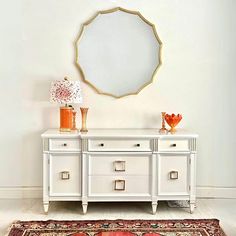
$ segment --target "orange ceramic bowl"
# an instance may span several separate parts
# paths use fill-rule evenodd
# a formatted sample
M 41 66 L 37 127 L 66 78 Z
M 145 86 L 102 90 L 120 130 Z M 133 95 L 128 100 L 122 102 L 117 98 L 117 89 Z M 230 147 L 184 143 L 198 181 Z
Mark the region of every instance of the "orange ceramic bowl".
M 170 132 L 175 132 L 176 130 L 175 131 L 175 126 L 177 126 L 177 124 L 181 121 L 182 117 L 182 115 L 178 114 L 179 115 L 171 114 L 172 115 L 166 114 L 165 116 L 165 120 L 170 127 L 171 127 Z

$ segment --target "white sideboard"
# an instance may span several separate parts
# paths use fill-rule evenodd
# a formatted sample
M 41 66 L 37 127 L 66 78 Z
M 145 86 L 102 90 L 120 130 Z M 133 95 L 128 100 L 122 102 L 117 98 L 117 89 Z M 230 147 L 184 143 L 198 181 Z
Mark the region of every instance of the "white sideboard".
M 48 212 L 49 201 L 82 201 L 83 213 L 87 213 L 87 207 L 89 202 L 128 201 L 139 201 L 150 202 L 152 205 L 152 213 L 156 213 L 157 204 L 159 200 L 188 200 L 190 204 L 190 213 L 194 211 L 196 196 L 196 142 L 198 135 L 191 133 L 179 130 L 174 134 L 159 134 L 158 130 L 154 129 L 92 129 L 85 133 L 74 132 L 68 133 L 62 133 L 55 129 L 50 129 L 42 134 L 43 142 L 43 202 L 45 212 Z

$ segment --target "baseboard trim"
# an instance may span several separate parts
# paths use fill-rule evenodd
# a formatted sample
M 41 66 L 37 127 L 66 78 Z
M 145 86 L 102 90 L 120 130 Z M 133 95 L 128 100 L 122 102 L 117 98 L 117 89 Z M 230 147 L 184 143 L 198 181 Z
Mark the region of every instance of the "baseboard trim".
M 198 186 L 197 189 L 197 197 L 200 198 L 220 198 L 224 199 L 225 198 L 232 199 L 236 198 L 236 187 L 221 187 L 203 186 Z
M 25 198 L 23 199 L 32 198 L 42 198 L 42 187 L 0 187 L 0 199 L 18 199 Z M 198 186 L 197 189 L 197 198 L 236 198 L 236 187 L 222 187 L 202 186 Z
M 42 198 L 42 187 L 0 187 L 0 199 L 18 199 L 25 198 L 23 199 L 32 198 Z

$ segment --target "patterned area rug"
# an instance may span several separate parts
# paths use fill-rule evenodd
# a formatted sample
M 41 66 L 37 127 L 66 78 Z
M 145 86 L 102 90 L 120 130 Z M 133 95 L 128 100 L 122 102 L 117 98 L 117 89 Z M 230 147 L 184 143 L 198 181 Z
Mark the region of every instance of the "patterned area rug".
M 9 234 L 9 236 L 226 236 L 220 227 L 218 219 L 202 219 L 200 220 L 113 220 L 85 221 L 56 221 L 52 220 L 46 221 L 18 221 L 12 224 Z

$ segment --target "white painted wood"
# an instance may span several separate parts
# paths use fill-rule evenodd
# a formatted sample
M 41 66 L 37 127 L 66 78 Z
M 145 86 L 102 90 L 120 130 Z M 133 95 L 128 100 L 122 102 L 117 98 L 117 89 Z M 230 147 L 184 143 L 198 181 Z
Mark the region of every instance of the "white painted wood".
M 84 201 L 82 204 L 83 214 L 86 214 L 87 212 L 88 203 L 84 203 Z
M 104 154 L 91 154 L 88 156 L 89 160 L 89 175 L 149 175 L 150 173 L 151 161 L 151 154 L 133 154 L 125 153 L 127 154 L 111 153 L 106 153 Z
M 77 134 L 77 136 L 74 133 L 70 134 L 76 137 L 81 137 L 83 139 L 92 139 L 99 138 L 97 139 L 110 138 L 119 138 L 124 140 L 127 139 L 136 139 L 140 138 L 149 139 L 153 138 L 162 139 L 168 139 L 172 138 L 177 139 L 196 138 L 199 136 L 198 135 L 182 129 L 178 129 L 178 130 L 179 131 L 174 134 L 169 133 L 165 134 L 160 134 L 158 130 L 159 129 L 89 129 L 88 132 L 84 133 Z M 68 137 L 69 134 L 61 134 L 61 133 L 53 129 L 50 129 L 43 134 L 42 133 L 42 137 L 51 137 L 50 134 L 52 132 L 54 137 L 66 137 L 65 135 Z
M 190 201 L 190 210 L 192 213 L 196 202 L 196 141 L 197 135 L 182 131 L 172 134 L 160 134 L 154 129 L 93 129 L 85 133 L 81 134 L 77 132 L 67 133 L 61 133 L 56 130 L 49 130 L 42 134 L 44 146 L 44 164 L 43 199 L 46 211 L 50 201 L 82 201 L 83 212 L 86 213 L 89 202 L 103 201 L 149 201 L 152 205 L 152 212 L 155 213 L 157 206 L 159 200 L 186 200 Z M 170 179 L 170 171 L 172 177 L 177 179 Z
M 129 194 L 131 195 L 126 194 L 125 196 L 117 196 L 113 195 L 109 196 L 105 196 L 105 197 L 101 195 L 91 196 L 87 199 L 89 199 L 89 202 L 146 202 L 151 203 L 152 201 L 151 195 L 144 195 L 146 194 L 140 195 L 141 194 L 134 196 L 134 194 Z
M 44 212 L 47 213 L 48 213 L 49 206 L 49 202 L 43 202 Z
M 196 208 L 195 202 L 190 202 L 190 213 L 192 214 L 194 212 L 195 206 Z
M 45 152 L 43 155 L 43 198 L 44 210 L 46 214 L 48 210 L 49 200 L 49 153 Z
M 49 139 L 49 150 L 52 151 L 80 151 L 81 149 L 81 140 L 79 139 L 59 138 L 55 138 L 53 139 Z
M 158 195 L 189 195 L 189 155 L 166 154 L 165 154 L 162 154 L 158 155 Z M 171 175 L 170 177 L 172 171 L 176 172 L 176 179 L 171 179 Z
M 157 200 L 156 202 L 152 202 L 152 213 L 153 215 L 156 214 L 157 210 L 157 204 L 158 206 Z
M 80 138 L 80 134 L 77 130 L 68 132 L 60 132 L 60 130 L 58 129 L 49 129 L 45 131 L 41 136 L 43 139 L 48 138 L 74 138 L 76 139 Z
M 30 187 L 19 186 L 15 187 L 7 186 L 5 187 L 0 187 L 0 199 L 32 199 L 41 199 L 43 195 L 43 188 L 42 186 Z M 196 198 L 201 199 L 236 199 L 236 187 L 225 187 L 207 186 L 209 187 L 196 186 Z M 75 200 L 79 201 L 83 198 L 81 197 L 71 197 L 71 200 L 67 197 L 67 201 L 76 201 Z M 55 201 L 52 199 L 57 199 L 57 197 L 50 197 L 50 201 Z M 161 197 L 159 197 L 160 201 Z M 60 200 L 57 201 L 61 201 L 61 198 Z
M 190 168 L 189 166 L 190 174 L 190 211 L 192 214 L 194 210 L 196 205 L 196 153 L 191 153 L 190 156 L 189 162 Z
M 187 139 L 179 139 L 177 140 L 173 138 L 169 139 L 159 139 L 158 142 L 158 150 L 159 152 L 164 151 L 170 152 L 177 151 L 189 151 L 189 140 Z
M 150 176 L 89 176 L 89 188 L 88 197 L 93 196 L 102 196 L 106 197 L 107 196 L 111 197 L 114 196 L 125 197 L 126 195 L 135 197 L 140 196 L 146 196 L 150 197 L 151 195 L 150 180 Z M 119 184 L 119 182 L 116 185 L 116 181 L 119 181 L 124 181 L 124 187 L 123 184 Z M 118 189 L 120 190 L 115 190 L 115 186 Z
M 147 139 L 126 139 L 122 138 L 124 139 L 94 139 L 88 140 L 88 150 L 91 151 L 137 151 L 137 152 L 142 151 L 151 151 L 151 140 Z
M 80 195 L 76 194 L 69 195 L 67 194 L 59 194 L 56 196 L 49 196 L 50 198 L 50 202 L 53 201 L 81 201 L 82 199 L 82 197 Z
M 182 195 L 177 195 L 171 194 L 173 195 L 169 194 L 165 195 L 160 195 L 159 193 L 158 197 L 158 201 L 162 201 L 171 200 L 171 201 L 180 200 L 180 201 L 182 200 L 189 201 L 190 197 L 189 193 L 187 196 L 186 194 Z
M 50 188 L 49 195 L 52 196 L 59 196 L 63 197 L 70 196 L 81 196 L 81 159 L 79 154 L 71 154 L 68 153 L 64 154 L 50 154 L 50 169 L 49 173 Z M 64 180 L 63 178 L 63 172 L 68 174 L 68 179 L 66 179 L 66 175 Z
M 82 171 L 83 169 L 82 174 L 82 206 L 84 214 L 87 212 L 88 199 L 87 195 L 88 197 L 88 161 L 87 154 L 83 153 L 82 154 Z

